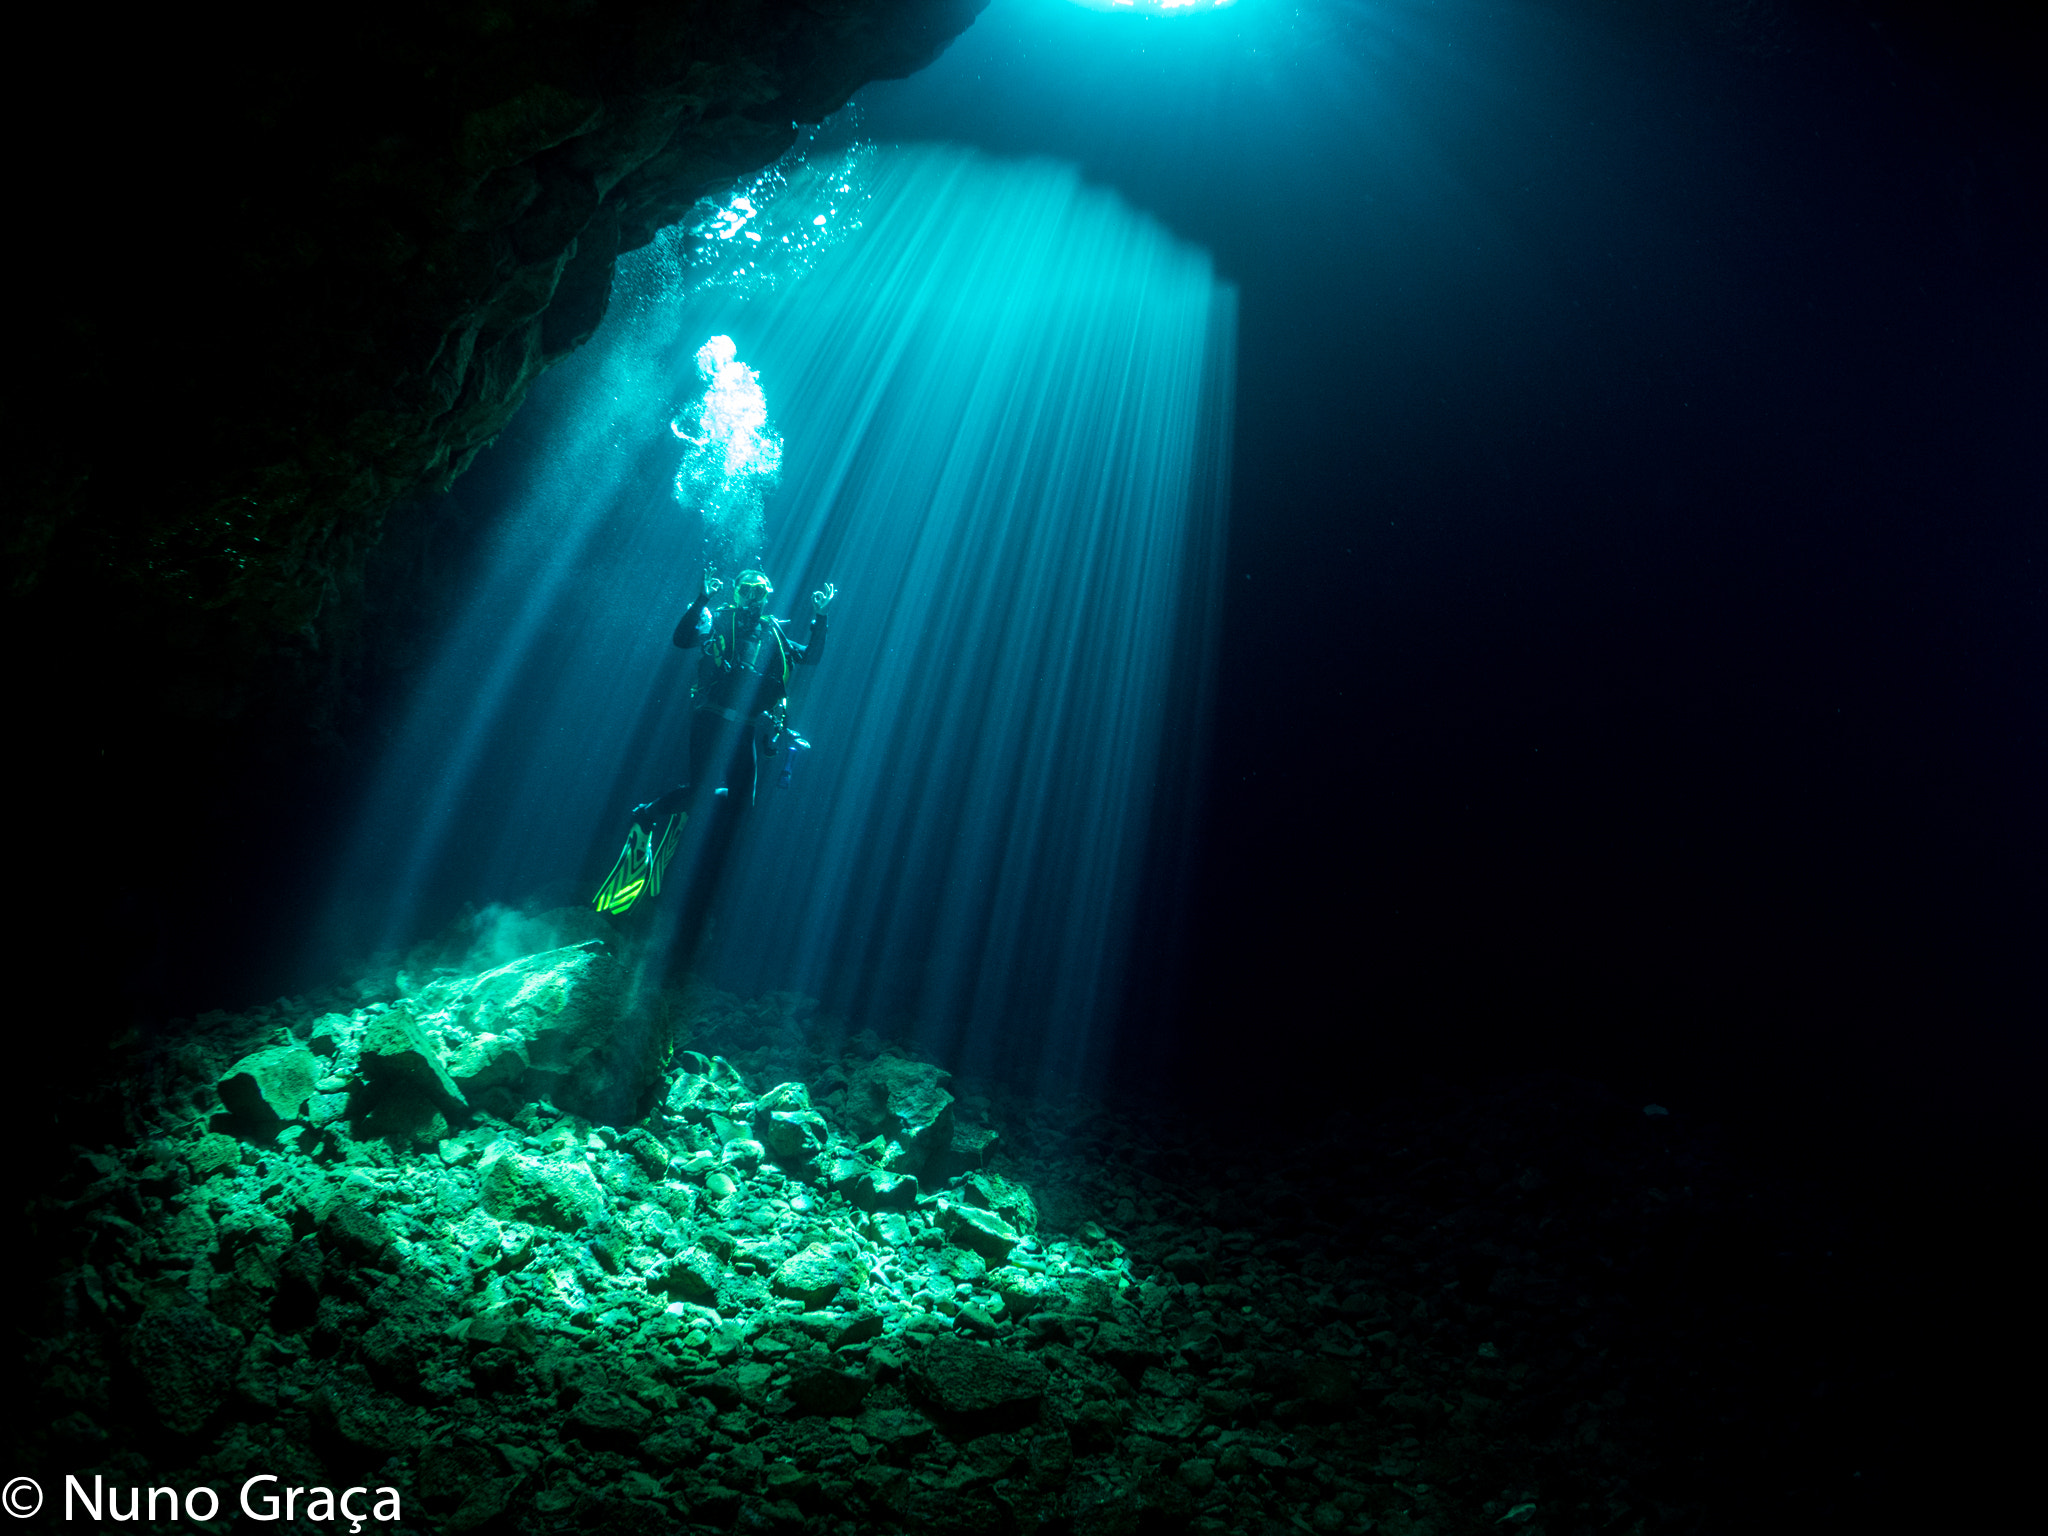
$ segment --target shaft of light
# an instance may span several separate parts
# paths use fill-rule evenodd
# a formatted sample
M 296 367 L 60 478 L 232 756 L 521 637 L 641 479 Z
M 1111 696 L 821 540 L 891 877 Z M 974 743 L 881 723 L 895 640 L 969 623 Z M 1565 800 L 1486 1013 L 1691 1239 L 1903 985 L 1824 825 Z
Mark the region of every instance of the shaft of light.
M 1201 740 L 1227 472 L 1236 301 L 1202 254 L 1059 164 L 1006 162 L 929 146 L 882 155 L 864 227 L 799 280 L 750 296 L 725 289 L 679 299 L 645 265 L 622 272 L 620 302 L 589 347 L 545 382 L 529 409 L 533 481 L 394 758 L 388 792 L 365 827 L 414 850 L 399 909 L 522 897 L 569 872 L 594 889 L 624 830 L 623 810 L 685 777 L 690 655 L 667 644 L 703 558 L 697 518 L 678 509 L 661 470 L 675 404 L 698 385 L 692 356 L 710 335 L 730 335 L 761 380 L 785 448 L 783 488 L 769 501 L 766 564 L 800 639 L 816 586 L 839 584 L 823 664 L 800 670 L 790 718 L 814 743 L 786 793 L 764 767 L 759 802 L 722 878 L 704 970 L 735 989 L 805 991 L 854 1025 L 913 1022 L 925 1046 L 965 1066 L 1005 1064 L 1063 1082 L 1087 1071 L 1119 996 L 1142 869 L 1178 844 Z M 667 883 L 710 878 L 689 839 Z

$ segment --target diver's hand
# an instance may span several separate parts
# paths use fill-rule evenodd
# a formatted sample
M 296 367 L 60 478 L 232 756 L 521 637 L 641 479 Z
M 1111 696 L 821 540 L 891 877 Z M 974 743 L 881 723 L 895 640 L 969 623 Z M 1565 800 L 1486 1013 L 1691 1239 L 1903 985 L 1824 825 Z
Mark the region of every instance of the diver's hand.
M 702 588 L 700 600 L 707 602 L 722 589 L 723 584 L 717 575 L 715 565 L 707 565 L 704 571 Z
M 822 615 L 831 601 L 836 595 L 836 586 L 832 583 L 826 582 L 821 590 L 814 591 L 812 595 L 815 612 Z

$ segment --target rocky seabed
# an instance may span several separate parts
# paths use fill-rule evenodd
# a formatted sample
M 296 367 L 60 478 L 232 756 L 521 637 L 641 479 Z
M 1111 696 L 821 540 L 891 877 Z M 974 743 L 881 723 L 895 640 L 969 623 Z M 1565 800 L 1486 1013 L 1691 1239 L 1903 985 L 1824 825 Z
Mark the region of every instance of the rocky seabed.
M 1195 1127 L 1105 1105 L 954 1092 L 947 1073 L 864 1036 L 834 1041 L 802 998 L 738 999 L 702 988 L 635 1006 L 625 969 L 597 938 L 473 972 L 373 977 L 342 997 L 200 1019 L 137 1073 L 132 1144 L 79 1151 L 74 1179 L 35 1208 L 41 1237 L 61 1258 L 31 1334 L 41 1469 L 121 1486 L 217 1487 L 235 1525 L 234 1490 L 261 1473 L 283 1487 L 397 1489 L 409 1530 L 1005 1533 L 1605 1531 L 1688 1528 L 1684 1498 L 1655 1495 L 1656 1459 L 1630 1401 L 1644 1371 L 1617 1278 L 1604 1297 L 1573 1274 L 1572 1252 L 1635 1270 L 1693 1194 L 1663 1127 L 1567 1084 L 1533 1100 L 1372 1126 L 1314 1105 L 1280 1073 L 1251 1086 L 1238 1124 Z M 1513 1145 L 1560 1113 L 1597 1126 L 1565 1195 Z

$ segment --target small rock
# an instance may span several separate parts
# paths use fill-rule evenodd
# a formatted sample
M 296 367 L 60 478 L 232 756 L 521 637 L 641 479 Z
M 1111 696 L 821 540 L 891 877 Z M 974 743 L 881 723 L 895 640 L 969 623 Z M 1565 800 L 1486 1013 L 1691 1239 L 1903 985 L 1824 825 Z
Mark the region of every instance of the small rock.
M 979 1254 L 989 1262 L 999 1264 L 1006 1261 L 1021 1236 L 996 1213 L 975 1206 L 949 1204 L 941 1209 L 940 1226 L 953 1241 Z
M 196 1181 L 203 1181 L 222 1169 L 236 1166 L 240 1157 L 240 1144 L 233 1137 L 217 1132 L 208 1132 L 200 1138 L 190 1157 L 193 1176 Z
M 991 1336 L 999 1331 L 999 1324 L 986 1310 L 970 1303 L 961 1305 L 955 1319 L 958 1324 L 981 1336 Z
M 378 1219 L 350 1200 L 342 1199 L 334 1202 L 320 1221 L 319 1236 L 322 1250 L 360 1262 L 374 1262 L 390 1244 L 389 1233 Z
M 872 1384 L 864 1374 L 845 1370 L 818 1359 L 807 1359 L 792 1367 L 788 1391 L 793 1402 L 805 1413 L 831 1417 L 849 1417 L 859 1412 Z
M 166 1307 L 146 1313 L 129 1336 L 129 1353 L 160 1421 L 175 1434 L 190 1434 L 198 1430 L 227 1399 L 242 1350 L 243 1336 L 198 1307 Z
M 776 1294 L 802 1301 L 809 1307 L 821 1304 L 839 1291 L 849 1278 L 848 1266 L 823 1244 L 813 1243 L 788 1258 L 774 1271 L 772 1286 Z
M 629 1450 L 637 1447 L 651 1426 L 653 1417 L 650 1411 L 630 1397 L 608 1391 L 593 1391 L 582 1394 L 568 1416 L 568 1428 L 592 1445 L 604 1445 Z
M 869 1405 L 856 1421 L 855 1430 L 866 1439 L 882 1447 L 892 1458 L 902 1459 L 924 1449 L 932 1443 L 935 1433 L 934 1426 L 921 1415 L 905 1407 Z
M 683 1301 L 700 1306 L 709 1305 L 716 1297 L 724 1276 L 723 1267 L 715 1257 L 701 1247 L 691 1246 L 683 1250 L 672 1258 L 661 1283 L 663 1288 Z
M 620 1144 L 635 1160 L 650 1179 L 659 1180 L 665 1176 L 672 1160 L 667 1147 L 645 1129 L 637 1127 L 627 1132 Z
M 1007 1314 L 1022 1319 L 1050 1305 L 1062 1306 L 1066 1298 L 1057 1281 L 1050 1276 L 1014 1267 L 1005 1267 L 994 1271 L 990 1277 L 1003 1301 Z
M 810 1163 L 824 1151 L 829 1133 L 826 1122 L 811 1106 L 806 1088 L 800 1083 L 784 1083 L 770 1090 L 756 1101 L 753 1123 L 754 1136 L 779 1163 Z

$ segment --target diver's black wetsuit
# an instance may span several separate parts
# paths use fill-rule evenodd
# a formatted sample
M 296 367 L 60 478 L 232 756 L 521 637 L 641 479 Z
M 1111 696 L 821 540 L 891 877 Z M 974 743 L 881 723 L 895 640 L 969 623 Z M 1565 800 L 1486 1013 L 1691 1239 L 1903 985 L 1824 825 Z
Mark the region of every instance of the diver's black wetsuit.
M 807 641 L 799 643 L 789 638 L 783 623 L 758 610 L 751 612 L 732 604 L 709 607 L 701 597 L 690 605 L 675 629 L 673 643 L 681 649 L 700 648 L 691 727 L 690 780 L 643 809 L 658 819 L 678 810 L 693 809 L 722 782 L 730 810 L 742 811 L 753 805 L 760 748 L 781 726 L 791 672 L 796 665 L 819 662 L 828 623 L 825 611 L 814 611 Z

